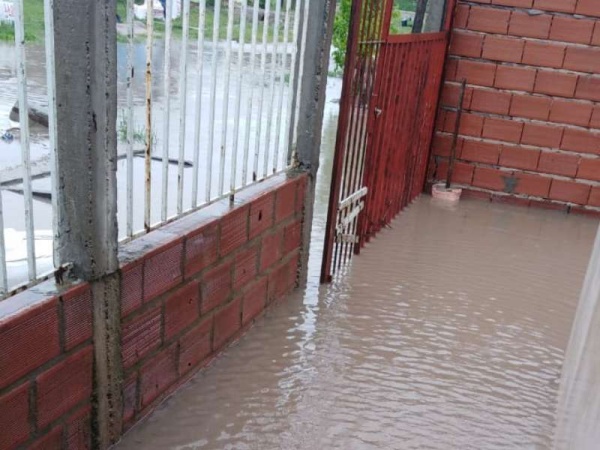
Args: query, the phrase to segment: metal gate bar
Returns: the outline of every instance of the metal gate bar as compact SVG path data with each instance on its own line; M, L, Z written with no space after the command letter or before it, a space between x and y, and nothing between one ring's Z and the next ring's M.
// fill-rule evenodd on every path
M382 26L385 30L386 4L384 0L371 0L366 3L366 10L361 22L361 38L358 49L359 54L356 60L355 75L358 70L358 81L356 81L354 105L351 111L350 134L348 142L343 175L344 180L341 199L347 198L352 193L361 190L362 184L362 169L358 163L365 160L367 122L371 112L372 104L371 100L376 70L383 41L377 39L382 33ZM359 201L367 194L365 189L364 195L345 207L341 207L341 201L338 207L340 217L338 233L341 238L336 240L334 260L334 266L337 270L351 257L353 248L356 243L355 237L358 216L365 202Z
M356 222L363 203L360 196L347 204L343 201L361 188L367 137L368 120L371 110L371 98L379 55L382 44L380 38L384 24L384 16L387 0L355 0L352 5L350 26L338 127L328 215L328 222L322 272L322 282L327 281L332 269L339 268L352 252L355 242L353 238L356 228Z
M332 178L321 280L325 283L348 262L353 254L357 254L367 241L384 227L409 203L420 194L424 185L427 164L449 32L403 35L389 35L394 0L355 0L352 5L351 20ZM449 29L451 15L447 15L444 26L445 31ZM454 0L449 0L447 7L452 10Z

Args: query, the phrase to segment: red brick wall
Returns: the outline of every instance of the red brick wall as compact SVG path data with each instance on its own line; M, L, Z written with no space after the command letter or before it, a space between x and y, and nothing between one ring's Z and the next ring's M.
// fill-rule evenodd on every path
M122 351L124 371L124 426L130 427L199 368L204 366L226 345L237 338L268 305L290 292L296 284L301 239L303 200L306 177L302 176L282 183L275 187L244 199L235 208L215 217L209 209L174 223L135 241L123 249L123 260L131 260L124 264L122 274Z
M93 363L91 294L88 285L84 284L70 289L61 294L49 295L37 289L28 291L0 303L0 449L11 449L22 444L40 449L61 448L90 448L90 419Z
M464 78L468 81L464 106L465 112L460 128L454 181L480 197L553 207L580 212L600 213L600 0L458 0L441 101L432 151L431 180L445 180L458 102L459 84Z
M239 193L234 208L224 201L165 226L125 245L120 249L121 271L121 350L123 366L123 420L125 429L131 426L246 330L265 308L291 291L296 285L299 261L306 175L288 178L281 175ZM0 450L11 449L21 446L44 449L65 448L82 449L90 447L92 437L93 341L92 295L88 284L80 284L58 293L53 283L47 282L0 303Z

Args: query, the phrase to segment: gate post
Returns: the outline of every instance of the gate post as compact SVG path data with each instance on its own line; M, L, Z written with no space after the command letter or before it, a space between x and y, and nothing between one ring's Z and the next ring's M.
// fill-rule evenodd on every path
M72 262L74 275L85 280L98 279L103 275L117 270L116 166L117 157L116 140L117 91L116 58L116 13L115 0L99 2L92 0L54 0L54 29L56 72L57 122L57 191L58 252L61 262Z
M70 263L72 275L90 283L93 297L94 393L92 419L92 444L94 448L106 448L120 435L121 419L121 388L122 374L119 348L120 336L120 283L118 271L117 196L116 168L117 156L116 118L117 114L116 7L116 0L48 0L49 5L54 5L46 21L51 25L47 31L54 41L56 113L55 187L56 223L55 251L61 264Z
M306 282L309 251L314 208L315 187L316 177L319 165L324 108L334 19L336 7L336 0L304 0L309 1L308 22L304 24L307 28L303 59L303 72L299 78L301 93L296 100L299 104L297 130L297 143L294 163L295 167L308 173L308 180L304 197L304 220L302 242L302 252L300 278L301 285Z

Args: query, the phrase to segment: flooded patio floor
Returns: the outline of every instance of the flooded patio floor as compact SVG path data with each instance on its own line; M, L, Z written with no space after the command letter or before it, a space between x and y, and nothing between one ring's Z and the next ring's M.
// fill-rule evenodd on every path
M308 289L275 306L233 347L160 407L149 419L128 433L117 448L122 449L467 449L550 449L562 361L597 225L595 220L553 212L464 200L454 209L444 208L423 196L405 211L354 260L351 268L330 286L317 286L320 247L313 251Z

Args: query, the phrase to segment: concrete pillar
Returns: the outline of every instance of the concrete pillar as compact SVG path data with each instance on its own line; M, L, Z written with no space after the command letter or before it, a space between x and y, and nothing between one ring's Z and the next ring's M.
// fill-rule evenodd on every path
M302 246L302 256L300 278L300 283L304 284L306 280L309 249L313 215L316 177L319 166L321 139L331 43L336 4L335 0L310 0L306 47L304 55L304 72L301 76L301 90L299 110L296 151L294 164L297 169L308 172L309 175L305 195L305 209Z
M120 341L120 284L118 271L117 194L116 174L117 150L116 122L117 110L116 0L54 0L54 25L57 113L57 226L56 251L59 263L72 263L71 275L91 283L93 298L94 336L94 396L92 418L92 448L106 448L120 436L122 411Z
M57 116L57 160L58 172L57 251L61 263L73 263L72 273L77 277L86 280L93 280L118 269L117 255L116 176L117 148L116 124L117 106L116 38L116 1L72 0L54 0Z
M427 7L427 15L423 29L423 32L437 32L442 31L443 27L444 20L446 12L446 0L429 0Z
M417 0L415 16L412 29L412 33L421 33L423 30L423 23L424 23L428 0Z

